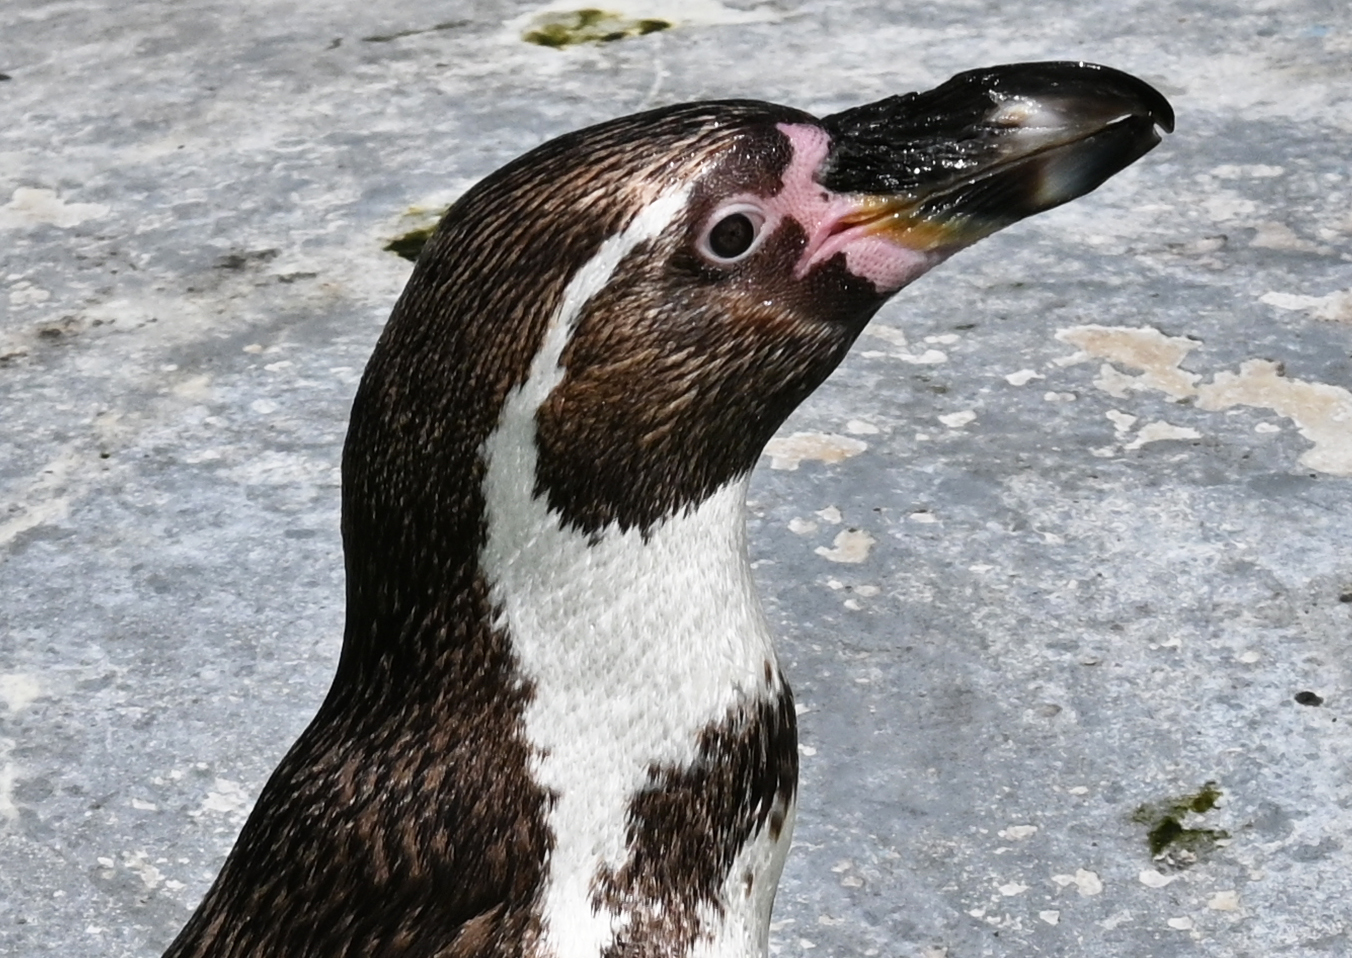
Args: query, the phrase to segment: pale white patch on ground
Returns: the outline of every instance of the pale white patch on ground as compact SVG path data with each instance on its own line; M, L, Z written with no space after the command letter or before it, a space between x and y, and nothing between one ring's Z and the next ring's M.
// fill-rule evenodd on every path
M15 742L11 739L0 738L0 820L15 822L19 819L19 811L13 800L13 790L17 774L17 767L7 759L15 746Z
M1114 382L1115 386L1159 390L1178 400L1193 395L1199 376L1178 367L1190 351L1201 345L1198 341L1183 337L1169 337L1152 327L1107 327L1096 324L1057 330L1056 339L1078 347L1082 352L1142 371L1140 376L1124 376L1125 382ZM1117 398L1125 398L1113 389L1104 389Z
M1208 900L1207 905L1209 909L1220 911L1236 911L1239 907L1238 892L1234 890L1223 890L1215 893Z
M771 468L777 470L796 470L802 461L818 461L829 464L836 463L864 452L868 447L864 441L845 436L822 433L795 433L785 437L774 437L765 447L764 454L771 457Z
M1120 434L1128 432L1134 425L1138 421L1138 417L1127 414L1117 410L1111 410L1104 414L1113 424L1116 432Z
M1149 443L1163 441L1196 439L1202 437L1198 431L1189 427L1180 427L1161 421L1152 422L1142 426L1135 439L1123 448L1127 450L1137 449Z
M1153 868L1142 870L1138 875L1138 880L1147 887L1156 888L1162 888L1173 882L1178 877L1175 875L1165 875Z
M19 228L40 225L51 225L63 228L70 228L88 220L100 218L107 215L110 208L102 204L67 203L58 196L55 190L21 187L14 190L9 202L0 209L0 228Z
M1059 924L1060 914L1059 910L1043 910L1038 912L1039 918L1045 922L1054 926Z
M1003 897L1011 897L1019 895L1028 890L1029 886L1016 882L1011 882L998 886L997 890Z
M207 375L188 376L172 385L170 392L175 396L182 399L199 402L207 402L216 400L216 394L211 385L211 378Z
M1317 319L1339 322L1352 322L1352 289L1338 290L1319 296L1270 291L1259 297L1260 302L1287 311L1304 311Z
M870 324L864 328L862 335L882 340L899 349L908 348L908 342L903 331L898 328L875 322Z
M833 541L833 548L817 547L815 553L833 562L855 564L864 562L868 557L871 546L877 541L868 533L862 530L847 529L837 534Z
M36 677L22 673L0 673L0 697L10 714L17 714L42 695L42 689Z
M1202 199L1200 205L1202 210L1209 219L1216 223L1229 223L1235 220L1244 220L1258 212L1259 208L1257 202L1232 190L1219 189Z
M846 431L852 434L861 435L871 435L880 433L880 429L871 423L861 420L853 419L846 422Z
M892 346L894 350L881 354L913 364L929 365L940 364L947 361L947 355L940 350L931 348L918 354L910 352L908 342L902 330L882 324L873 323L865 327L863 335L882 340ZM954 336L950 341L946 336L926 337L926 342L956 342L958 337ZM865 351L866 356L871 354Z
M1053 364L1062 368L1087 362L1094 358L1090 353L1080 350L1075 353L1064 356L1056 357L1052 359Z
M1123 373L1111 365L1105 364L1100 367L1099 376L1092 382L1094 386L1114 397L1120 399L1126 399L1130 390L1139 386L1141 382L1136 378Z
M138 851L134 853L124 853L123 860L124 867L136 874L147 889L155 889L163 879L163 873L149 861L147 854L143 851Z
M0 509L4 509L15 516L0 524L0 547L7 545L24 532L42 525L63 519L68 515L72 497L68 493L86 462L81 451L72 443L38 471L26 485L7 495L0 502Z
M939 520L932 512L926 511L919 511L908 514L908 519L915 522L927 524L937 523Z
M929 349L919 354L897 354L896 358L912 364L929 365L935 365L947 362L948 357L945 352L935 349Z
M839 509L835 506L828 506L814 514L823 521L832 524L840 524L843 520L843 516Z
M1043 379L1046 377L1030 369L1023 369L1003 376L1010 385L1018 386L1022 386L1035 379Z
M1198 390L1198 408L1213 411L1243 405L1269 409L1292 420L1303 437L1313 442L1315 446L1299 458L1301 465L1334 475L1352 476L1352 392L1342 387L1287 378L1280 375L1277 364L1266 360L1251 360L1241 364L1239 373L1219 372L1211 383Z
M1103 885L1099 877L1095 872L1083 869L1077 869L1073 875L1067 874L1052 875L1052 879L1058 886L1065 887L1074 885L1081 896L1094 896L1100 894L1103 890Z
M1250 245L1254 247L1302 252L1324 252L1328 248L1301 237L1286 224L1274 221L1263 221L1253 224L1256 231Z
M1275 424L1263 422L1254 425L1254 431L1261 434L1275 434L1281 431L1280 427Z
M197 810L188 813L194 817L200 817L205 814L228 815L232 817L242 817L252 807L252 800L239 783L216 777L210 790Z
M944 425L952 429L959 429L971 423L978 417L974 410L964 410L957 412L938 416L939 421Z
M1275 165L1259 164L1223 164L1212 168L1209 172L1218 178L1225 179L1250 178L1272 178L1282 175L1285 171L1283 167Z
M998 831L999 837L1009 840L1025 840L1038 832L1038 826L1029 824L1023 824L1021 825L1013 825Z
M1180 368L1181 361L1200 343L1185 337L1169 337L1152 328L1107 327L1091 325L1058 330L1057 339L1079 347L1081 352L1141 371L1134 377L1106 365L1095 385L1116 398L1126 398L1128 389L1153 389L1176 399L1196 398L1198 408L1215 412L1241 405L1270 410L1293 421L1303 437L1315 445L1300 457L1301 465L1334 475L1352 476L1352 392L1343 387L1282 377L1277 364L1267 360L1250 360L1241 364L1239 373L1220 371L1207 383L1201 383L1202 376ZM1128 450L1161 439L1200 438L1195 430L1160 423L1144 426Z
M813 533L819 528L817 523L810 520L806 520L799 517L794 517L788 524L789 531L799 535L805 535Z
M51 291L35 286L25 280L12 285L8 296L10 307L21 308L42 303L48 301L51 297Z
M1069 402L1077 400L1076 394L1069 392L1065 392L1047 391L1043 397L1044 401L1053 402Z
M1178 930L1191 930L1193 927L1193 920L1189 917L1185 916L1169 918L1166 923L1169 927Z
M278 486L309 481L321 481L330 467L325 463L298 453L277 451L263 454L224 471L223 475L244 485Z

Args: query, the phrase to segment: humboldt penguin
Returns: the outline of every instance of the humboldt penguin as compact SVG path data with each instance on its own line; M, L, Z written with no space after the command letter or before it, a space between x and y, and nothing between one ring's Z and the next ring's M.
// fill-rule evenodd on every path
M1167 100L1140 79L1099 65L1054 62L1005 65L963 73L929 92L902 94L819 119L793 108L742 100L678 104L613 120L550 140L477 183L446 214L393 310L356 394L342 462L347 618L340 660L327 700L265 786L214 886L166 954L172 958L747 958L766 955L771 907L793 827L797 768L795 711L747 565L743 510L748 475L779 424L834 368L889 296L961 248L1013 222L1086 193L1151 149L1174 124Z

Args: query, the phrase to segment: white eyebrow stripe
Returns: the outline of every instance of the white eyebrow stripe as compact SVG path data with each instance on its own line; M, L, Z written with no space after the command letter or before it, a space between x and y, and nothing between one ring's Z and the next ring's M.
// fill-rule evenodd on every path
M509 396L502 413L499 430L507 425L510 413L529 408L529 421L533 430L535 412L563 378L564 372L560 360L586 303L606 286L615 270L627 255L642 243L658 237L684 208L689 198L689 185L665 193L642 210L620 234L609 237L586 263L576 271L565 289L559 306L548 326L540 349L533 360L526 381Z

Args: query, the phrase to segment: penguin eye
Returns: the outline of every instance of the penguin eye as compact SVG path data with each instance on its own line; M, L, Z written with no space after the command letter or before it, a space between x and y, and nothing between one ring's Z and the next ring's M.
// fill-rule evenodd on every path
M743 258L753 250L760 238L765 221L764 215L753 207L735 207L720 212L715 216L699 244L701 251L709 258L722 263L735 262Z

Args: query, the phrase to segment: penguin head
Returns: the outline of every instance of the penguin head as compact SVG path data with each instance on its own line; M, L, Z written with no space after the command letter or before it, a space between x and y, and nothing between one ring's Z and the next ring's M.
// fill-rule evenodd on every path
M1088 64L1042 63L1002 66L961 74L932 91L893 97L820 119L793 109L748 100L681 104L617 119L551 140L484 179L451 208L419 261L376 351L358 396L345 466L351 525L400 521L456 527L465 550L483 540L474 522L486 440L499 428L508 397L546 374L551 377L534 410L535 490L565 524L594 535L609 527L648 529L750 472L766 442L791 411L835 368L869 319L890 296L953 253L1004 226L1088 192L1151 149L1174 121L1167 101L1144 82L1121 72ZM374 445L386 452L378 470L351 450Z

